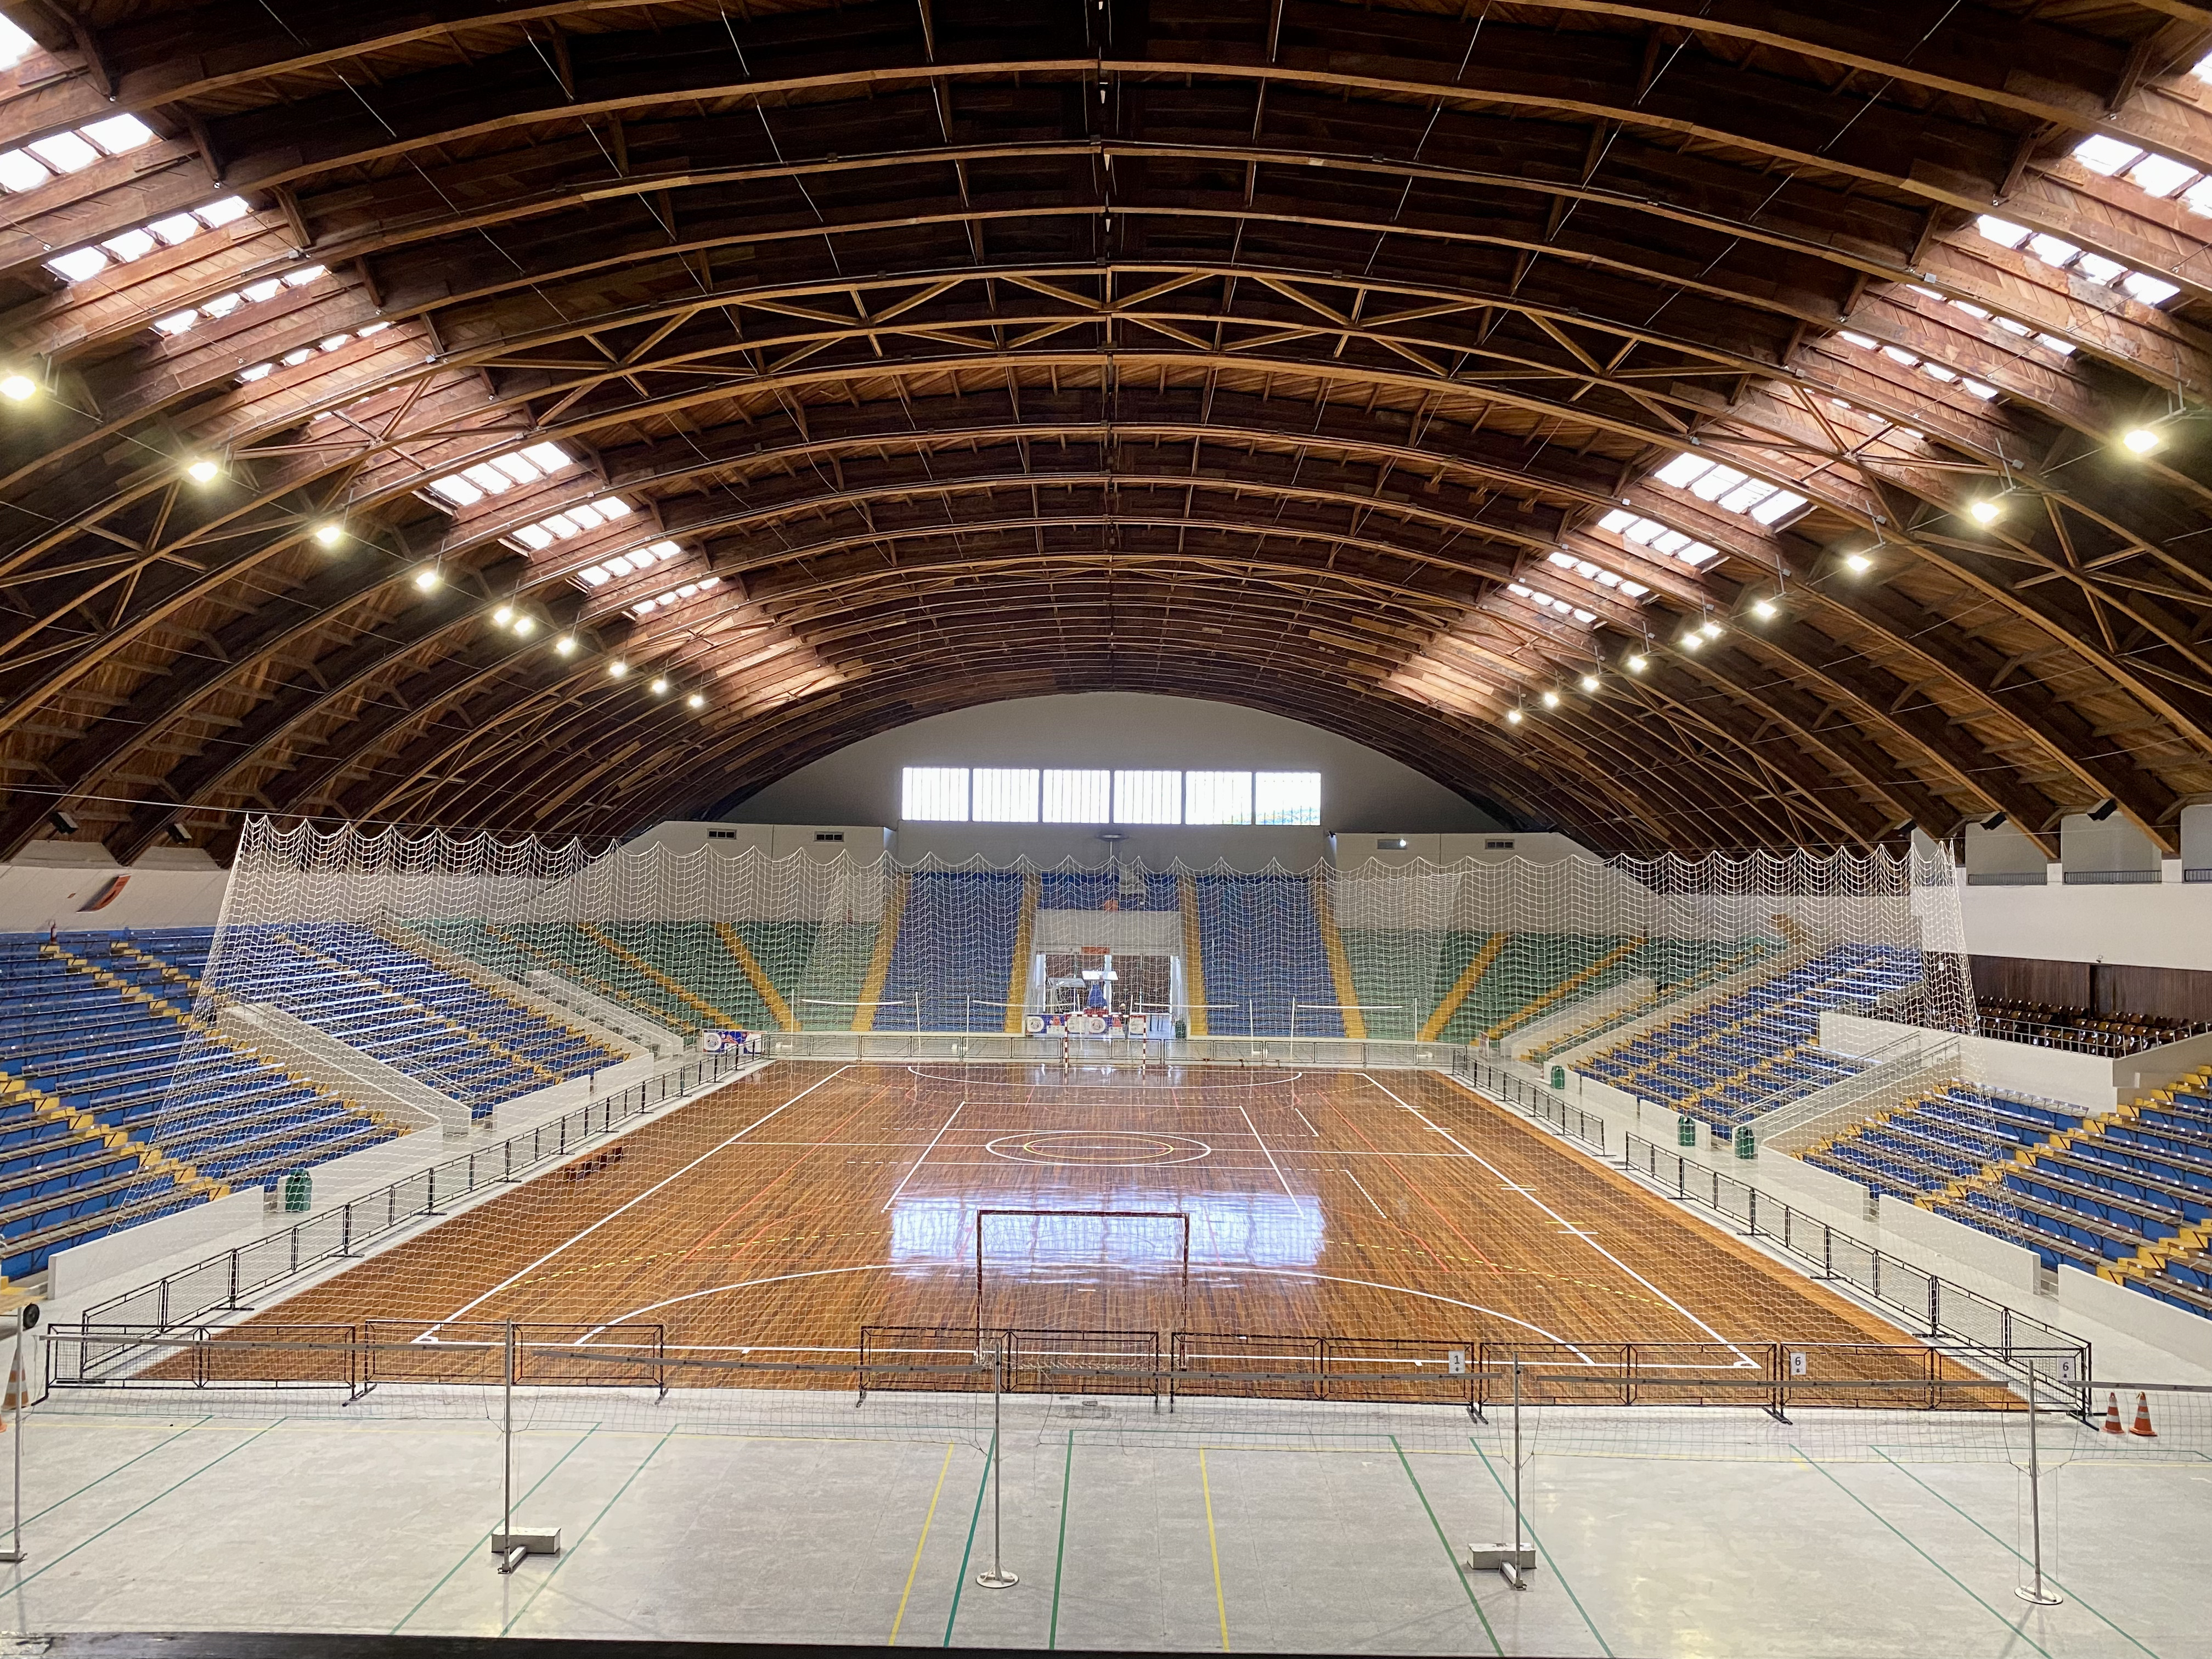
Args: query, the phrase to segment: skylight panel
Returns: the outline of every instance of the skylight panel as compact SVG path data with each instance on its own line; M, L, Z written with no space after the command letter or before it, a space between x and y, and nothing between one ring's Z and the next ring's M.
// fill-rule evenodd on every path
M606 520L612 520L629 516L634 509L619 496L608 496L590 503L591 507Z
M463 477L486 494L498 495L513 487L514 481L503 471L490 464L479 463L463 469Z
M20 193L44 185L55 175L27 152L21 149L11 149L0 153L0 187L12 193Z
M134 262L154 251L158 245L154 237L144 229L132 229L106 240L100 246L118 261L125 264Z
M80 171L100 159L100 151L75 132L65 131L32 142L27 148L57 172L68 174Z
M38 47L33 37L3 16L0 16L0 70L12 69Z
M975 768L972 775L972 818L975 822L1032 823L1039 822L1040 799L1040 772L1035 768Z
M1955 380L1959 378L1956 372L1939 364L1924 362L1919 365L1923 372L1942 382L1948 383Z
M327 274L326 267L318 264L303 267L286 274L281 280L284 286L299 287L313 282Z
M515 537L532 550L541 550L553 543L556 538L551 532L540 525L529 525L520 527L515 533Z
M2048 233L2035 233L2028 238L2026 245L2027 250L2041 261L2055 268L2063 268L2083 251L2078 246Z
M187 331L196 325L201 316L198 310L190 307L156 320L154 325L156 331L166 335L175 336Z
M545 475L520 454L510 454L495 459L490 464L518 484L538 482Z
M1958 383L1972 395L1984 401L1991 400L1998 395L1998 388L1967 377L1961 377ZM1919 436L1924 435L1916 432L1911 435Z
M96 248L82 248L46 261L46 268L67 282L73 283L86 281L106 269L110 263L107 255Z
M154 141L157 135L135 116L125 113L88 124L78 130L80 134L111 156L125 154Z
M1730 467L1716 465L1693 481L1690 486L1690 493L1703 500L1714 501L1744 480L1747 475Z
M2069 356L2075 353L2076 348L2070 343L2046 334L2039 333L2033 337L2037 344L2062 356Z
M271 362L263 362L241 370L237 377L240 383L243 384L253 382L264 378L274 371L275 364Z
M349 333L340 332L325 337L318 342L319 349L325 353L335 351L351 341L352 336Z
M1978 217L1975 226L1984 237L2008 248L2017 248L2028 239L2030 233L2027 228L1985 214Z
M1751 508L1749 516L1758 522L1771 526L1790 517L1808 505L1808 499L1788 490L1778 489Z
M587 586L595 587L604 585L611 579L612 573L601 567L591 567L579 572L579 576Z
M556 513L540 521L544 529L550 532L553 537L562 539L571 538L580 533L581 526L567 513Z
M645 550L660 562L665 562L678 556L682 550L678 544L672 540L663 540L653 544Z
M1674 556L1685 562L1698 567L1719 556L1718 550L1701 542L1694 541Z
M2197 169L2186 164L2154 152L2146 155L2125 175L2127 181L2136 185L2154 197L2161 198L2172 195L2200 176Z
M574 464L573 458L556 443L547 441L528 447L520 452L523 458L547 474L556 473Z
M1624 509L1615 509L1604 515L1599 522L1599 527L1607 532L1617 534L1636 521L1637 514Z
M586 530L601 527L605 521L600 514L589 504L580 504L568 509L566 516L580 529Z
M2131 273L2123 278L2118 284L2123 290L2142 303L2152 307L2160 306L2180 292L2179 286L2139 273Z
M1654 550L1671 556L1692 539L1685 533L1675 530L1658 527L1657 533L1644 538Z
M2075 146L2072 152L2074 158L2092 172L2108 177L2122 171L2145 154L2140 148L2103 135L2092 135Z
M195 214L209 229L218 228L246 215L250 210L243 198L230 196L194 209ZM322 267L310 267L317 274L320 274Z
M296 367L311 360L315 354L313 349L303 347L284 355L279 361L286 367Z
M1877 342L1869 337L1850 330L1838 330L1837 337L1850 344L1862 349L1871 350L1877 349Z
M199 234L203 228L198 220L188 212L167 216L150 222L145 228L164 245L175 246Z
M283 289L282 280L271 278L248 285L240 291L246 301L255 303L263 303L273 298Z
M467 507L482 499L484 492L464 477L454 475L434 480L427 487L429 491L456 507Z
M1703 458L1683 452L1653 475L1661 482L1677 488L1686 487L1690 483L1709 469L1713 464Z
M2031 337L2033 331L2012 319L1998 315L1992 319L1999 328L2008 332L2024 337Z
M2110 284L2126 274L2129 268L2119 263L2094 253L2084 252L2076 261L2074 267L2075 272L2100 283Z
M2212 84L2212 54L2208 54L2192 65L2190 73L2201 81Z
M1905 349L1891 345L1881 348L1881 354L1906 367L1915 367L1921 361L1917 356Z

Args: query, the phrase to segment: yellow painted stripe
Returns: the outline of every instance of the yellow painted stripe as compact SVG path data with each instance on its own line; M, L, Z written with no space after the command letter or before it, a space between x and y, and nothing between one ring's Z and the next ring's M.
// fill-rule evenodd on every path
M955 1443L947 1442L945 1455L905 1583L886 1645L896 1645L897 1636L910 1595L955 1449Z
M727 922L717 921L714 925L717 936L741 967L756 992L784 1031L800 1029L789 1006L740 935Z
M1219 1628L1221 1650L1225 1652L1231 1650L1219 1563L1216 1528L1206 1467L1205 1449L1201 1447L1199 1451L1199 1463L1205 1507L1209 1547Z
M1025 872L1015 945L1006 1000L1007 1004L1001 1029L1007 1034L1021 1034L1036 915L1041 896L1041 878L1036 872Z
M1363 1012L1355 1006L1359 1000L1354 978L1340 931L1333 914L1326 877L1317 872L1310 878L1316 920L1339 1001L1344 1034L1348 1039L1363 1040L1368 1036Z
M1489 1029L1486 1035L1493 1039L1502 1037L1510 1030L1536 1018L1543 1010L1562 1000L1608 968L1627 958L1643 947L1647 941L1639 936L1615 948L1582 970L1549 988Z
M1510 936L1504 931L1493 934L1472 959L1433 1013L1423 1024L1417 1035L1417 1041L1425 1042L1437 1040L1447 1027L1466 998L1503 951Z
M851 1029L856 1031L872 1031L877 1010L874 1005L880 998L886 980L909 890L911 873L899 871L886 897L884 914L879 924L872 956L860 992Z
M609 952L697 1012L709 1027L719 1027L728 1022L728 1015L692 992L644 957L623 945L596 925L589 922L582 924L582 932Z
M1206 988L1202 960L1201 933L1198 915L1198 902L1194 879L1186 872L1179 877L1179 906L1182 915L1185 963L1185 988L1188 1006L1187 1031L1191 1037L1209 1035Z

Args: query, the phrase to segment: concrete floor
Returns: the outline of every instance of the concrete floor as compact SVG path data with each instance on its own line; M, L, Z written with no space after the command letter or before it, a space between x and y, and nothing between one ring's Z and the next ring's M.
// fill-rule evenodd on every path
M2212 1656L2203 1540L2212 1536L2212 1395L2158 1398L2160 1439L2108 1438L2062 1419L2045 1423L2045 1559L2064 1604L2037 1610L2015 1597L2027 1544L2022 1425L1957 1416L1809 1413L1787 1426L1752 1413L1657 1410L1528 1413L1525 1514L1542 1561L1527 1591L1458 1570L1454 1551L1510 1537L1510 1431L1448 1410L1201 1403L1167 1418L1142 1403L1009 1399L1004 1420L1003 1557L1021 1583L994 1591L974 1582L992 1558L988 1403L826 1395L667 1401L611 1391L519 1397L517 1520L562 1526L568 1548L501 1577L485 1547L501 1497L497 1395L453 1395L442 1419L377 1395L345 1408L322 1396L69 1397L31 1413L26 1436L24 1564L0 1570L0 1630L274 1629L1288 1651L1657 1656Z

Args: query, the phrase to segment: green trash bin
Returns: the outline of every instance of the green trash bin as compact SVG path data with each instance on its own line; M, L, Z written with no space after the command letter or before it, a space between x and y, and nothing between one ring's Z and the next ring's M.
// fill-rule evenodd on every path
M1753 1160L1757 1154L1753 1128L1748 1124L1739 1126L1735 1133L1734 1144L1735 1156L1740 1160Z
M1691 1115L1686 1113L1678 1115L1677 1135L1679 1146L1694 1149L1698 1143L1698 1121Z
M1553 1065L1550 1073L1550 1087L1555 1091L1563 1091L1566 1085L1566 1070L1563 1065Z
M308 1172L302 1170L291 1172L283 1176L281 1183L282 1209L288 1212L304 1212L312 1207L312 1177Z

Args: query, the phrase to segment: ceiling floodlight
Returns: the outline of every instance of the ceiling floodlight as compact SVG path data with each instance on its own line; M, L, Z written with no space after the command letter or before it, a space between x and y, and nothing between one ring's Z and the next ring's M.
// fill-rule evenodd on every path
M1600 680L1595 673L1583 675L1580 679L1580 687L1586 694L1595 694L1600 689Z
M686 702L689 707L696 710L704 708L706 700L702 695L695 692L687 697Z
M578 643L574 636L563 635L555 643L555 648L559 655L565 657L574 654L578 647Z
M1855 552L1845 556L1843 562L1846 568L1854 574L1864 574L1873 568L1873 560L1865 554Z
M1778 608L1771 599L1762 598L1754 601L1750 607L1753 615L1761 621L1772 619L1778 613Z
M38 388L37 383L28 376L20 373L12 373L0 378L0 395L16 402L27 401L36 394Z
M626 676L629 671L628 665L621 659L616 659L609 664L607 672L611 678L618 679Z
M1700 649L1705 642L1705 637L1700 632L1692 631L1683 637L1682 643L1685 649L1693 653Z
M1516 708L1508 711L1505 717L1508 723L1516 725L1522 722L1523 717L1521 709Z
M316 527L313 533L316 543L327 549L336 547L343 538L344 532L342 526L335 521L326 521Z
M435 565L424 565L416 572L413 580L417 588L426 592L434 589L441 584L441 574Z
M1548 690L1543 693L1541 701L1547 708L1556 708L1559 704L1560 700L1559 692Z
M1994 498L1984 498L1972 502L1968 508L1969 515L1978 524L1985 526L1992 523L2002 515L2002 509L1999 502Z
M2122 445L2133 454L2144 455L2159 447L2162 441L2156 432L2148 428L2136 428L2125 432L2121 440ZM0 383L0 390L5 390L4 383Z
M521 615L517 617L513 624L513 629L518 637L527 639L534 633L537 626L536 619L527 615Z
M1717 622L1709 618L1704 623L1700 630L1705 638L1711 640L1717 640L1721 637L1724 630Z
M494 611L491 620L496 624L505 626L512 620L514 614L512 607L507 605L501 605Z
M1644 654L1632 654L1626 659L1626 665L1632 673L1644 673L1648 665L1648 659Z
M204 484L210 482L219 475L220 468L216 462L204 457L191 460L185 469L187 476L195 483Z
M664 678L657 678L650 684L650 690L655 696L665 696L670 689L670 683Z

